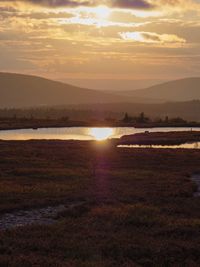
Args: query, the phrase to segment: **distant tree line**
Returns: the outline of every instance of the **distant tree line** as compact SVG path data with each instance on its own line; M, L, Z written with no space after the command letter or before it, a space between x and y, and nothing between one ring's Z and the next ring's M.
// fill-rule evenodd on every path
M59 107L42 107L40 108L18 109L0 109L0 120L28 120L26 121L42 119L43 120L61 120L66 122L69 121L77 121L94 122L98 121L105 122L108 124L113 124L122 122L123 123L136 123L140 124L155 123L166 123L164 124L173 123L187 123L187 121L179 116L171 116L173 115L168 116L166 115L161 117L149 116L144 113L146 112L141 112L137 115L131 115L127 112L123 113L124 112L119 112L102 110L98 110L94 111L93 109L89 109L81 110L71 108Z
M42 107L40 108L24 108L19 109L15 108L10 109L4 108L6 109L0 109L0 119L8 119L15 120L19 119L30 120L40 119L51 120L73 120L80 121L91 120L89 121L98 120L106 121L110 122L113 121L120 120L124 113L120 112L114 112L110 111L102 110L95 111L91 109L87 109L81 110L73 108L57 107Z
M122 118L122 122L127 123L152 123L150 122L159 123L187 123L187 121L180 117L170 118L167 116L166 115L164 119L160 118L157 118L153 119L145 115L144 112L142 112L137 116L131 116L126 112L123 119Z

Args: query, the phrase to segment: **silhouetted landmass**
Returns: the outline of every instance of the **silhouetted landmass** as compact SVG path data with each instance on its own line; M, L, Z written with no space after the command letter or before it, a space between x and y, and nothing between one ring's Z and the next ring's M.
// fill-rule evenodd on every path
M109 92L109 88L107 88L107 92L83 88L81 88L60 82L39 77L19 74L4 73L0 73L0 108L7 107L5 108L39 107L43 107L67 105L77 105L82 104L89 105L93 104L132 103L156 103L170 101L176 102L179 101L183 101L200 100L200 78L188 78L169 82L154 86L144 89L128 91L125 90Z
M19 108L26 107L62 105L80 104L103 103L112 103L131 100L131 102L138 101L143 103L143 98L134 98L130 99L130 97L122 96L84 88L81 88L60 82L54 81L39 77L19 74L4 73L0 73L0 107L9 107L7 108L17 107Z
M78 105L68 106L46 107L21 109L0 109L0 118L26 118L49 119L59 119L64 117L68 117L72 120L84 121L101 120L121 120L126 112L132 117L137 116L142 112L143 112L153 119L158 121L167 117L170 118L180 117L186 120L191 121L200 121L200 101L196 101L183 102L169 103L158 104L118 103L103 104L89 105Z
M200 121L200 100L193 100L195 101L177 102L170 102L153 104L137 103L116 103L96 105L85 105L73 106L73 110L77 112L80 110L87 111L85 110L90 110L91 113L89 117L97 115L102 114L109 111L109 112L116 113L115 118L121 118L126 111L131 116L136 116L140 113L143 112L149 116L153 118L165 118L167 115L169 118L176 117L180 117L192 121L192 120L196 121Z
M4 73L0 73L0 117L9 118L26 118L49 119L59 119L67 117L74 121L89 121L104 120L111 121L120 120L126 111L132 118L143 112L153 119L159 120L167 117L170 118L179 117L189 121L200 121L200 100L180 102L180 100L187 99L200 99L200 78L190 78L166 83L142 90L129 91L129 95L127 91L120 92L127 96L121 96L119 91L111 94L84 88L80 88L66 84L38 77L25 75ZM153 103L145 103L157 98L157 102L161 99L170 99L172 102Z
M84 121L72 120L67 117L60 118L56 119L49 119L51 118L44 119L40 119L32 117L33 118L19 118L15 117L11 118L0 118L0 130L24 129L52 128L67 127L129 127L142 128L165 127L189 127L191 128L200 127L200 123L187 121L179 117L169 119L168 117L164 119L154 120L148 117L147 117L143 112L136 117L131 117L126 113L123 119L119 120L111 119L107 118L103 120L88 120Z
M187 143L192 142L199 142L200 140L200 132L198 131L188 131L184 132L158 132L152 133L148 132L122 136L119 141L119 145L178 145Z
M134 97L144 97L148 99L149 98L159 101L187 101L196 100L200 99L200 77L195 77L197 78L187 78L168 82L152 86L144 89L128 91L120 91L121 95L125 96Z

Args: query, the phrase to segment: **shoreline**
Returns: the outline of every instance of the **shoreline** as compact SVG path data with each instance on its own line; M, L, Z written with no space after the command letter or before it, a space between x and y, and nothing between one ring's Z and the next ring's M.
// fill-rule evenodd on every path
M200 142L200 131L182 131L178 132L174 131L175 132L170 131L172 132L152 132L138 133L131 135L125 135L120 138L119 141L118 145L143 145L168 146L173 146L191 143L194 142Z
M44 129L57 128L80 128L84 127L93 128L127 128L125 127L138 129L161 128L191 128L191 130L194 128L198 128L200 127L200 123L190 124L192 123L182 124L154 124L156 123L148 124L129 124L119 123L111 124L91 123L84 122L82 123L77 123L73 122L75 123L65 124L61 125L61 124L50 124L44 125L46 124L40 125L29 125L9 126L5 127L0 125L0 132L2 131L27 130L31 129L34 130Z

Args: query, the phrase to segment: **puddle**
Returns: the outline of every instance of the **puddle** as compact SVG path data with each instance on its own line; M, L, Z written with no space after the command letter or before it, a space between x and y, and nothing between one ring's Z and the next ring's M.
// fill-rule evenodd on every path
M119 145L116 147L121 148L149 148L170 149L200 149L200 142L191 142L193 143L188 143L177 145Z
M197 186L197 190L194 192L193 196L196 197L200 197L200 174L193 174L191 178L193 182L195 182Z
M10 213L7 213L1 216L0 217L0 230L4 230L30 225L49 225L53 224L57 222L56 216L61 212L65 211L72 208L78 207L81 203L74 203L76 204L66 205L62 205L51 207L50 206L45 208L36 209L28 210L21 210Z

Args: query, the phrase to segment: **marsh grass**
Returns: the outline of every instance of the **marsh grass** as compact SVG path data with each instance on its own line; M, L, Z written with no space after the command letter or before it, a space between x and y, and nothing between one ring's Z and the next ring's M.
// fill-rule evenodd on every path
M0 266L23 267L30 266L96 267L162 266L200 266L200 198L193 198L195 186L190 178L191 174L200 170L200 151L190 150L182 150L120 149L111 144L102 148L91 142L31 141L27 142L0 142L0 214L20 209L29 209L51 205L77 203L81 204L57 215L57 224L49 226L35 225L0 232Z

